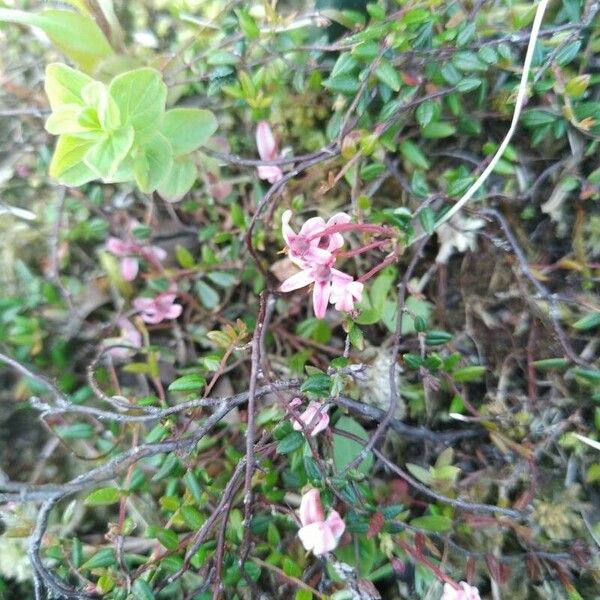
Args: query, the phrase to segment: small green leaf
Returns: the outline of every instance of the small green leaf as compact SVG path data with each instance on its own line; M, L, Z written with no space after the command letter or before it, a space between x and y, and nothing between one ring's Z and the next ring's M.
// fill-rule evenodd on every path
M185 247L181 245L177 245L175 250L178 263L182 268L189 269L195 267L195 261L193 256L189 250Z
M393 91L398 92L401 86L401 80L398 72L393 65L384 59L382 59L381 62L374 72L377 78L393 90Z
M197 293L203 306L207 309L210 310L214 309L219 304L220 300L219 294L212 287L202 280L198 280L195 285Z
M58 140L49 169L49 175L64 185L75 186L80 186L97 178L97 175L82 161L93 144L93 140L89 140L67 135L61 135Z
M422 467L422 466L411 463L407 463L406 467L411 474L418 480L428 485L430 484L432 479L430 471Z
M23 11L0 8L0 21L9 22L33 26L42 29L58 49L87 72L92 72L101 61L113 55L114 51L99 27L93 19L86 15L71 10L57 9L47 9L40 13L32 13Z
M179 467L180 463L179 459L175 453L169 453L163 461L161 466L152 478L152 481L159 481L169 476Z
M452 340L453 336L449 333L444 331L431 331L426 334L425 341L427 345L432 346L442 345Z
M577 367L569 371L576 376L586 380L593 383L597 383L600 382L600 369L585 368Z
M81 570L89 570L109 567L110 566L116 563L115 553L112 548L103 548L97 552L81 566Z
M528 127L538 127L543 125L552 124L556 121L558 117L549 111L540 109L531 109L524 112L522 116L522 123Z
M571 325L575 329L582 331L592 329L600 325L600 312L596 311L596 312L589 313L584 316Z
M554 60L558 65L563 66L573 61L578 55L582 44L581 40L577 40L568 44L564 47L559 50L555 56Z
M253 18L250 14L249 11L244 8L240 8L235 10L241 30L245 37L249 39L257 39L260 34L260 30L257 25Z
M178 536L175 532L169 529L159 529L155 531L155 536L164 547L169 550L176 550L179 543Z
M228 288L234 285L238 280L237 275L233 273L221 271L213 271L207 274L207 276L212 282L219 286L224 288Z
M428 235L430 235L434 232L435 224L435 214L430 207L426 206L419 213L419 220L423 228Z
M86 498L84 502L89 506L97 506L114 504L120 500L122 493L119 489L111 487L105 487L92 491Z
M534 367L541 370L556 369L563 369L569 366L569 361L563 358L549 358L547 359L542 359L535 361L532 363Z
M169 385L168 390L175 392L194 392L203 388L206 384L206 379L202 376L198 374L188 374L176 379Z
M139 149L134 161L134 174L136 182L141 191L145 193L150 193L156 190L159 185L167 176L172 168L173 160L173 153L169 142L161 133L156 133L144 143L144 145Z
M423 169L429 169L429 163L422 152L415 143L409 140L405 140L399 145L399 149L404 158L416 166Z
M193 151L205 144L208 139L215 133L218 125L215 117L211 111L207 110L191 108L176 108L166 112L164 116L161 132L169 141L175 156L180 156Z
M133 600L155 600L155 597L149 584L144 580L139 578L135 580L135 581L132 587L133 596Z
M56 431L59 436L64 439L87 439L91 438L94 432L94 427L88 423L76 423L66 426L60 426L56 428Z
M365 444L336 433L334 433L333 440L333 457L335 466L338 471L344 470L362 451ZM336 430L345 431L366 442L369 438L369 436L362 426L356 420L351 417L343 416L336 422L335 426ZM356 469L362 473L368 473L371 469L373 464L374 458L370 451Z
M84 160L86 166L94 172L107 183L117 179L117 173L119 167L126 157L133 143L134 137L134 132L132 126L125 126L108 134L100 141L95 143L90 147L85 155Z
M162 79L160 72L151 68L140 68L123 73L115 77L109 85L109 92L116 103L120 111L122 123L134 128L136 142L141 142L155 133L159 129L165 108L167 88Z
M185 505L180 508L180 512L187 525L192 529L196 530L200 528L204 523L207 519L194 507L189 505Z
M448 137L453 135L456 131L456 129L452 124L444 122L432 122L425 126L422 130L422 136L425 138L435 139Z
M464 72L475 71L485 71L488 69L488 65L483 61L480 58L476 53L469 51L460 51L454 56L453 63L455 67Z
M277 447L277 452L280 454L286 454L290 453L299 448L304 444L304 438L302 434L298 431L293 431L278 442Z
M421 127L425 127L427 125L431 122L435 112L435 104L430 100L428 100L419 104L416 110L416 115L417 121Z
M326 373L316 373L309 376L302 384L300 390L303 393L313 394L320 397L328 397L332 384L331 378Z
M84 87L94 81L89 76L62 63L52 63L46 66L44 88L52 110L55 111L65 105L77 105L83 108L83 101L81 96L81 92Z
M410 522L411 526L429 531L438 532L445 532L452 528L452 520L446 516L438 515L427 515L414 519Z
M332 90L332 91L349 95L355 94L359 88L359 82L356 76L350 75L339 75L335 77L331 77L323 81L322 85Z
M473 365L458 369L452 372L452 377L455 382L466 382L480 380L486 372L486 367L481 365Z
M466 78L461 81L456 85L456 89L460 92L465 93L476 89L482 85L482 80L477 78Z
M565 88L565 93L569 96L573 98L579 97L585 92L589 85L591 81L591 75L587 74L583 74L572 78L566 83Z
M175 159L169 172L157 187L157 191L162 197L171 202L175 202L181 200L186 193L191 189L196 180L197 174L197 168L194 162L191 158L185 157Z

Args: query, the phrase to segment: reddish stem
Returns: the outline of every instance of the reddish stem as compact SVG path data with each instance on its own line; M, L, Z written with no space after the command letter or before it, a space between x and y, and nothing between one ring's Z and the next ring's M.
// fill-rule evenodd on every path
M461 589L459 585L454 580L444 573L441 569L426 558L420 551L415 548L411 548L408 544L401 539L397 540L401 547L415 560L430 569L440 580L453 586L457 590Z
M384 268L396 260L397 256L397 252L395 251L387 256L383 261L369 271L358 278L357 281L363 283Z
M391 240L388 239L384 240L379 240L363 246L357 249L336 253L336 257L343 258L351 257L356 256L363 253L376 248L381 247L389 243Z
M351 231L357 231L367 233L378 233L384 235L392 236L395 235L393 229L386 226L371 224L339 223L326 228L318 232L307 238L306 238L309 242L317 238L336 233L341 233Z

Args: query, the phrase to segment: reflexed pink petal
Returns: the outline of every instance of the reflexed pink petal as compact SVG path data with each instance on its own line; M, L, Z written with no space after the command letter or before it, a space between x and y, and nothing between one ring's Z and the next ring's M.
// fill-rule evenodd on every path
M297 397L295 398L289 402L288 407L294 409L295 409L302 404L302 400L299 398Z
M352 281L344 285L338 285L332 286L331 302L335 304L335 308L340 311L344 311L349 312L353 310L355 302L359 302L361 299L364 285L360 282Z
M341 233L334 233L329 236L329 240L328 242L327 249L329 252L333 252L341 248L344 244L344 239ZM340 212L335 215L329 219L327 223L327 228L338 224L343 224L351 222L351 217L345 213Z
M303 225L298 235L302 235L306 237L310 237L316 234L325 229L326 225L324 219L320 217L312 217L307 220ZM316 239L313 241L318 242L318 240Z
M315 316L320 319L324 319L329 300L331 289L331 285L329 281L325 282L321 282L315 283L313 291L313 304Z
M341 538L344 532L346 527L344 522L337 511L332 510L326 520L326 524L328 525L337 541Z
M308 551L312 551L314 547L316 539L320 536L320 530L323 524L318 522L312 523L302 527L298 530L298 535L304 547Z
M319 419L317 423L312 430L311 433L312 436L315 436L322 431L326 430L329 425L329 415L325 412L321 412Z
M167 252L163 248L156 246L150 246L145 250L151 258L158 262L164 261L167 257Z
M157 324L163 321L164 317L163 313L152 307L142 312L141 315L142 319L147 323L152 324Z
M137 329L127 318L121 318L118 320L118 324L121 330L121 337L125 343L129 343L133 347L140 348L142 344L142 335Z
M477 588L469 585L465 582L460 582L460 589L457 589L449 583L445 583L442 595L440 600L480 600L479 592Z
M327 222L327 227L329 227L340 224L346 224L351 222L351 216L346 213L340 212L332 216Z
M310 250L306 253L302 260L302 264L318 264L322 265L330 263L332 258L331 253L327 250L319 248L315 246L311 246ZM294 262L296 262L292 256L290 252L290 259Z
M344 287L353 280L353 277L337 269L331 268L331 275L332 285L335 289L336 286Z
M134 257L126 257L121 260L121 271L123 278L127 281L133 281L136 277L139 270L139 266L138 259Z
M169 319L174 319L178 318L181 314L183 309L181 305L178 304L174 304L168 308L164 314L164 318Z
M155 301L151 298L140 297L133 300L133 305L136 310L141 311L147 310L149 308L154 306Z
M312 401L309 405L305 412L301 415L300 419L304 424L311 436L315 436L320 432L326 429L329 424L329 415L323 410L323 405L320 403ZM300 423L296 422L294 424L294 429L298 430L302 430Z
M277 154L277 143L274 137L268 122L263 120L258 123L256 131L256 141L257 147L260 157L264 160L273 160Z
M305 411L300 415L300 420L302 423L295 421L293 425L294 429L298 430L302 430L302 424L305 426L309 425L315 416L318 410L320 405L313 401L309 405Z
M303 526L321 522L324 520L324 515L319 492L316 488L311 489L302 496L299 512L300 520Z
M273 184L279 181L283 176L283 172L278 166L272 165L262 165L257 167L258 175L260 179L266 180L270 183Z
M129 244L117 238L112 237L107 240L106 247L108 251L118 256L120 256L129 253Z
M326 523L319 523L319 528L313 539L313 548L312 550L315 555L322 555L335 549L337 545L337 541L330 528Z
M305 287L314 281L314 278L310 270L303 270L293 275L284 281L279 288L281 292L288 292Z
M285 210L282 216L282 235L288 247L296 237L296 235L289 225L291 218L293 214L291 210Z

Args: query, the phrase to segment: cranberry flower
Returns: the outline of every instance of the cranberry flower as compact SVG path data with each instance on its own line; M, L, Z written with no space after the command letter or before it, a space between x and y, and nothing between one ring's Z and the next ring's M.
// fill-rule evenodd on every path
M158 324L164 320L175 319L181 315L182 311L182 305L174 303L176 296L177 295L171 291L162 293L153 298L148 298L142 297L134 299L133 304L136 309L140 312L142 318L146 323L153 324Z
M113 359L122 360L128 359L132 354L134 349L142 348L142 335L134 325L127 318L120 318L117 322L120 328L120 337L108 338L103 341L103 346L107 348L107 352ZM119 346L119 344L125 344L132 347L131 349Z
M298 234L293 231L289 224L292 216L292 210L286 210L282 216L282 234L288 248L290 260L301 267L314 263L325 263L329 261L333 252L341 248L344 242L343 237L340 233L326 234L326 230L334 225L347 223L351 222L351 217L345 213L337 213L326 222L320 217L314 217L307 220L303 225ZM322 231L325 235L319 235Z
M458 589L453 586L449 583L445 583L442 595L440 600L480 600L479 592L477 588L470 585L463 581L459 585Z
M319 491L313 488L302 496L299 514L302 526L297 533L305 549L312 552L316 555L324 554L333 550L337 547L339 541L345 530L345 524L338 513L333 509L325 520Z
M303 269L285 280L280 287L280 291L284 292L288 292L302 288L310 284L314 284L313 291L313 304L315 316L320 319L324 318L328 304L333 293L335 297L343 293L343 288L353 281L352 277L332 267L328 264L314 264Z
M278 144L268 123L264 120L259 122L256 131L256 142L259 155L262 160L269 161L276 160L279 156ZM273 184L280 180L284 176L282 171L277 165L263 165L257 167L258 174L259 178L266 180Z
M330 300L337 310L341 311L350 312L354 310L354 303L359 302L362 298L362 294L364 286L360 281L351 281L345 285L332 287Z
M306 410L301 414L299 418L301 422L294 420L293 427L296 430L302 430L303 426L311 436L315 436L320 432L328 428L329 422L329 416L324 409L323 404L313 401L312 400ZM298 407L302 402L300 398L296 398L288 405L292 408Z
M133 281L136 277L139 271L139 258L142 258L157 266L168 256L165 250L157 246L148 245L144 246L133 240L128 240L124 241L117 238L112 237L107 240L106 248L109 252L121 258L121 271L123 278L127 281Z

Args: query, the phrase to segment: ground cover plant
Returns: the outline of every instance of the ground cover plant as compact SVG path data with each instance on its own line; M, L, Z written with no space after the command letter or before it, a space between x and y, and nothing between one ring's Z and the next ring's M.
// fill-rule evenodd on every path
M501 600L600 597L600 387L598 282L600 270L600 74L600 5L594 0L325 2L308 3L172 0L32 2L3 1L0 6L0 240L0 598L210 599L227 598Z

